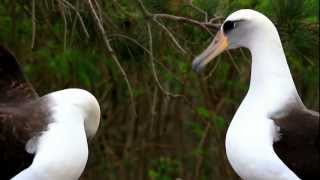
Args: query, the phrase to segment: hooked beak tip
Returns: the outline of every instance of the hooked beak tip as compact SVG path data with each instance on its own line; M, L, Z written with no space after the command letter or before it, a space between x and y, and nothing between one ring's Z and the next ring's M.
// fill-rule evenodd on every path
M207 64L218 55L224 51L228 46L228 39L224 34L223 32L219 31L214 39L211 43L207 48L206 50L205 50L199 55L195 58L192 64L192 69L198 73L201 73L206 65Z
M192 64L192 68L194 72L195 71L197 73L202 73L204 68L204 66L201 62L201 58L200 60L197 56L197 58L195 58Z

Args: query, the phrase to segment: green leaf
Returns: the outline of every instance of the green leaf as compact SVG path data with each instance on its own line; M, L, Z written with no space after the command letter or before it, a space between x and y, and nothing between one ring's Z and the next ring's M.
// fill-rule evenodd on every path
M210 118L210 112L204 107L198 107L196 110L196 111L201 117L206 118Z

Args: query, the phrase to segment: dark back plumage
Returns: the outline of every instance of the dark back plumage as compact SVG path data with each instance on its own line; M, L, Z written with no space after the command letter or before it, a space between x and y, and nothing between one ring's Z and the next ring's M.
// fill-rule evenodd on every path
M0 179L9 179L30 165L34 156L27 153L25 149L26 142L32 137L36 136L47 127L49 113L47 109L47 102L46 98L39 98L33 87L26 79L15 57L6 49L0 46L0 170Z
M27 81L19 65L16 60L16 59L8 50L3 47L0 46L0 103L21 103L24 101L33 100L37 98L38 98L38 96L35 91L31 84Z
M273 118L276 125L280 127L280 131L281 137L280 141L274 143L274 149L276 153L285 164L303 180L311 180L320 179L320 131L319 112L312 111L300 106L289 109L287 113L284 117L278 118Z

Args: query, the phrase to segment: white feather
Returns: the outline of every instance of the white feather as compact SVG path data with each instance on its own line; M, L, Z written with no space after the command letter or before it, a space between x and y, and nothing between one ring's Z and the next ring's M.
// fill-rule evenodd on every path
M275 27L269 19L263 15L253 10L240 10L230 15L226 20L245 20L244 26L248 26L243 28L247 32L242 32L243 36L234 42L241 42L240 46L248 47L252 56L252 62L250 86L248 93L238 109L228 129L226 137L226 146L227 156L233 168L242 179L253 180L297 180L299 179L280 159L273 150L273 143L279 139L278 127L274 124L273 120L269 119L268 115L276 112L283 107L290 101L299 97L289 70L278 33Z
M46 95L50 100L50 109L52 113L52 121L48 126L48 130L41 135L38 140L36 154L31 166L26 169L14 177L13 180L74 180L79 178L85 167L88 156L88 151L87 136L93 136L98 129L100 118L100 109L97 100L89 93L83 90L75 89L66 89L68 90L59 91Z

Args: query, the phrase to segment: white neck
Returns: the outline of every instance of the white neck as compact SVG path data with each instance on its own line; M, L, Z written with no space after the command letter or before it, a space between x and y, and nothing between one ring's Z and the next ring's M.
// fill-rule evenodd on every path
M282 116L281 108L286 108L288 103L299 99L281 44L278 34L270 34L272 35L254 36L255 38L248 47L252 55L252 63L250 85L249 90L245 98L241 104L230 125L226 137L226 146L227 156L232 166L239 175L244 179L258 179L265 176L265 179L290 179L297 180L299 179L278 157L274 152L272 144L278 137L277 129L273 122L267 117L270 115ZM280 173L283 177L278 177Z
M250 50L252 57L251 77L249 90L246 98L250 99L253 98L254 102L263 101L262 106L264 106L267 111L266 113L271 113L283 107L288 103L294 101L301 102L299 97L293 80L289 69L279 36L275 28L271 32L267 33L259 34L259 32L253 35L254 39L252 39L248 46Z

